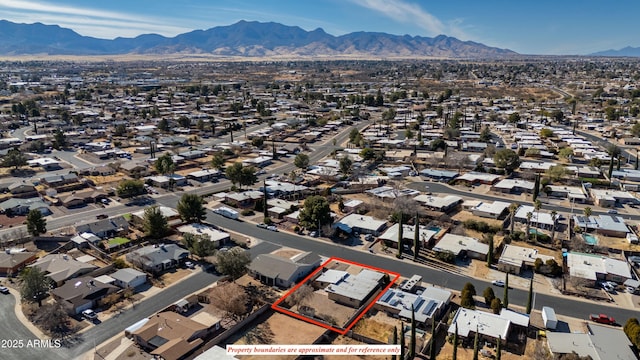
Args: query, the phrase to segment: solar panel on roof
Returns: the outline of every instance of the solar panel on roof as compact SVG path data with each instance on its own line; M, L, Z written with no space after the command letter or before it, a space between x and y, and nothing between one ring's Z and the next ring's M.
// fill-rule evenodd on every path
M425 306L422 311L422 314L427 315L429 315L433 310L437 304L434 300L429 300L429 301Z
M385 302L389 302L389 300L393 297L394 293L392 290L388 290L382 297L380 300L380 301Z
M421 297L419 297L414 301L413 306L414 310L419 308L422 304L424 301L425 300Z

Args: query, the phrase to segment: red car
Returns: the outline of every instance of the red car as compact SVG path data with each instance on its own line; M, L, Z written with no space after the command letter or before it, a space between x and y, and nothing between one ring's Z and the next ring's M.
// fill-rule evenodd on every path
M615 319L606 315L607 314L591 314L590 316L590 320L599 323L612 325L616 323Z

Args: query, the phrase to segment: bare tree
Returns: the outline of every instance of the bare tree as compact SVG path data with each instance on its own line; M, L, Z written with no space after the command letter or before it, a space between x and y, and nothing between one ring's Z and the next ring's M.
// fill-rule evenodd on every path
M269 344L273 342L274 334L270 327L268 323L264 322L255 327L251 330L245 334L244 338L247 344Z
M417 201L410 197L406 196L397 196L393 204L395 212L399 212L405 214L415 214L417 210L421 209Z
M231 319L238 322L242 317L248 313L247 302L248 304L248 298L245 289L241 286L235 283L227 283L213 287L209 293L210 303L220 310L224 312L224 317Z
M313 296L314 292L313 287L307 284L300 286L300 287L288 297L287 301L292 307L296 305L299 307L304 306L309 299Z

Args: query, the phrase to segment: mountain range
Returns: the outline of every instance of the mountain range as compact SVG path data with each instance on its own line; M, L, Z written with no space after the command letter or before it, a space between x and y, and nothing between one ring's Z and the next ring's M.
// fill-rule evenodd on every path
M612 49L591 54L591 55L595 56L616 57L640 57L640 47L633 47L627 46L627 47L617 50Z
M112 40L83 36L72 30L55 25L33 24L20 24L0 19L0 55L21 55L38 54L61 55L181 54L205 54L223 56L254 57L285 56L307 58L315 57L329 58L337 56L376 57L391 58L395 57L482 58L499 58L510 57L518 54L510 50L491 47L477 42L465 41L443 35L428 37L389 34L376 32L355 32L335 37L319 28L310 32L296 26L289 26L272 22L258 22L240 21L231 25L214 27L207 30L196 30L171 37L154 34L141 35L134 38L116 38Z

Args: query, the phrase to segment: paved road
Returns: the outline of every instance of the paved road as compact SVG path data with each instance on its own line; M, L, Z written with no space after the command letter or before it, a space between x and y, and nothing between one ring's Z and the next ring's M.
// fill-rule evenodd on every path
M425 282L457 290L461 290L466 282L473 283L479 295L491 282L471 278L456 273L446 272L421 266L408 259L400 260L390 257L372 254L328 241L307 238L287 233L280 232L276 233L242 222L231 220L212 213L208 218L208 222L213 220L219 226L280 245L314 252L326 257L335 256L356 262L367 264L397 272L405 276L416 274L422 275ZM535 308L540 310L542 306L553 306L557 313L578 318L586 318L589 313L606 313L624 323L629 317L637 317L637 311L606 305L602 305L581 301L574 298L563 296L554 296L538 293L535 300ZM528 289L512 289L509 293L510 304L525 306L527 301ZM493 287L498 296L502 296L502 289Z
M0 336L0 358L9 360L18 359L48 359L46 356L47 352L40 349L35 349L27 346L27 340L34 340L34 336L29 329L24 326L16 316L14 310L16 299L13 295L8 295L0 294L0 324L2 324L2 332ZM17 342L23 341L22 345Z

